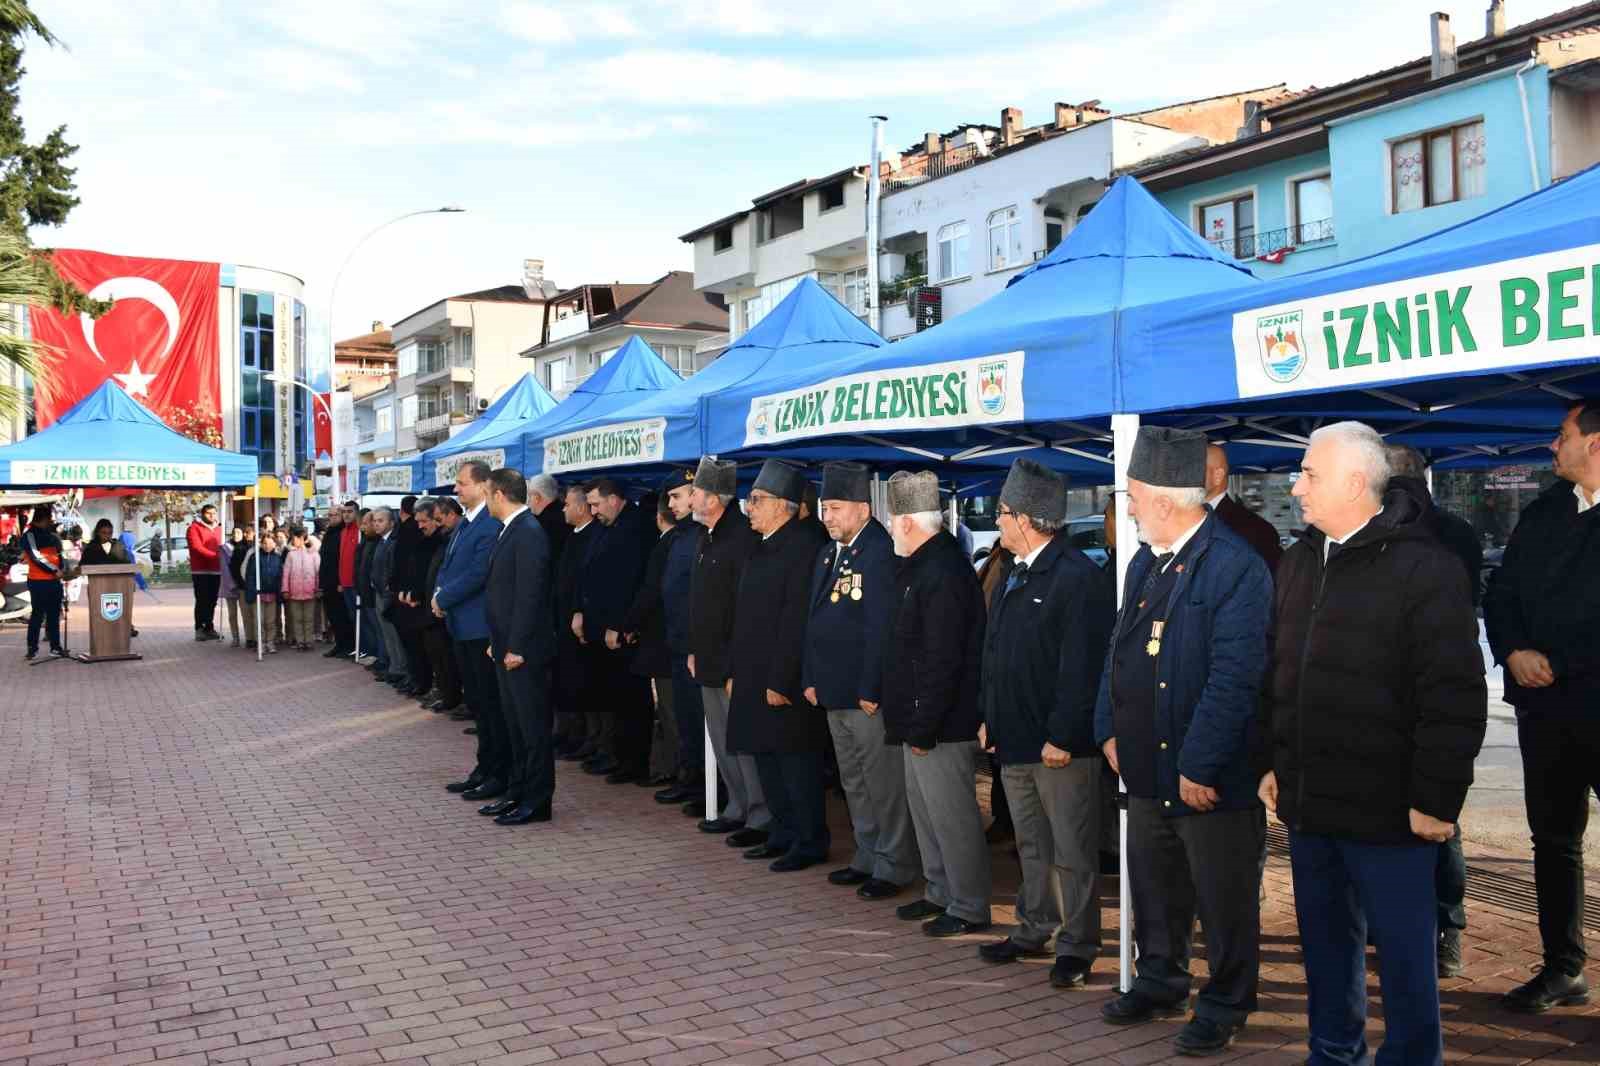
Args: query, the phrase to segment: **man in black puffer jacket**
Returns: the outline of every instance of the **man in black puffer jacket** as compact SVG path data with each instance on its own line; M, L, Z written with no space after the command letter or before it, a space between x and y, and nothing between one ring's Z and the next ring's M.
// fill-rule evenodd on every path
M1544 966L1530 981L1504 996L1505 1007L1528 1014L1590 1001L1585 979L1583 842L1591 795L1600 783L1600 535L1600 400L1572 404L1552 445L1553 471L1561 480L1524 509L1485 600L1485 621L1495 661L1504 665L1506 699L1515 706L1524 775L1526 808L1531 832Z
M1308 991L1308 1014L1313 1061L1362 1061L1365 1057L1364 943L1369 932L1378 949L1387 1038L1378 1059L1422 1066L1442 1063L1433 876L1438 844L1449 839L1470 785L1487 718L1487 695L1471 598L1458 561L1427 530L1420 501L1402 489L1384 495L1390 471L1381 437L1367 425L1345 421L1314 432L1294 492L1311 527L1285 555L1277 571L1277 613L1268 701L1270 757L1261 759L1261 798L1290 827L1292 868Z
M895 553L903 559L896 578L880 688L886 744L903 746L906 793L927 882L924 898L896 909L899 919L926 920L923 932L936 937L958 936L990 927L990 856L973 785L978 746L980 662L986 624L983 593L968 558L942 524L937 479L930 471L912 475L902 470L888 481L888 499Z

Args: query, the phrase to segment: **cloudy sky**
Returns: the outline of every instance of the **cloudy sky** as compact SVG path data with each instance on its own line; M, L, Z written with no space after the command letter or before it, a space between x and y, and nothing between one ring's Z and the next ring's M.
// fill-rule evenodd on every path
M413 219L383 231L352 261L339 290L334 331L348 336L455 292L519 280L522 258L543 257L555 282L642 281L693 263L678 234L740 208L761 192L866 160L871 112L889 115L888 144L905 146L964 121L996 123L1002 106L1020 106L1029 124L1045 120L1053 102L1098 99L1117 112L1272 84L1327 85L1427 53L1429 11L1450 10L1460 41L1482 35L1484 0L1466 6L1434 0L1344 0L1336 5L1286 5L1276 0L1040 0L996 5L929 0L914 5L873 0L652 0L648 3L393 0L33 0L64 48L29 47L22 90L27 131L35 140L60 123L78 145L80 206L64 228L35 233L38 244L269 266L304 278L314 323L323 317L334 272L363 232L403 212L452 203L468 213ZM1512 24L1568 6L1559 0L1509 0Z

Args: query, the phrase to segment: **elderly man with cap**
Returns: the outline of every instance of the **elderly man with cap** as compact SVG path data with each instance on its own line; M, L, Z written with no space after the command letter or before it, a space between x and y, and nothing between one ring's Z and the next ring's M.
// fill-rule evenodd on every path
M1137 977L1130 991L1104 1005L1103 1017L1114 1024L1135 1024L1186 1005L1190 989L1189 957L1196 913L1205 929L1209 979L1198 995L1194 1016L1174 1040L1179 1054L1211 1054L1225 1049L1256 1004L1259 963L1259 858L1266 826L1250 758L1265 669L1273 587L1266 560L1205 504L1207 444L1200 433L1146 426L1138 433L1129 468L1128 505L1143 544L1129 563L1124 598L1102 678L1095 718L1095 735L1128 790L1127 860L1138 948Z
M685 667L700 687L706 732L712 743L714 758L727 789L727 802L720 812L707 811L697 828L712 834L728 833L730 846L749 847L766 843L771 817L752 756L732 754L727 745L729 717L728 683L735 630L735 607L740 581L758 538L736 503L737 479L735 462L704 457L698 465L691 494L692 517L705 529L700 534L690 589L689 652ZM685 814L693 810L693 803L685 805Z
M1022 869L1015 934L979 949L980 957L995 964L1048 955L1047 941L1055 937L1055 961L1049 980L1058 988L1081 987L1101 949L1102 933L1098 890L1102 759L1094 740L1093 710L1114 609L1114 592L1108 575L1058 534L1066 520L1066 480L1031 459L1015 461L1000 492L997 519L1001 543L1017 560L1004 586L990 601L982 664L980 742L999 756Z
M891 536L870 512L870 473L865 465L849 462L829 462L823 468L819 515L832 541L821 550L813 566L803 669L806 701L826 709L842 786L848 802L856 849L850 865L829 874L831 884L857 887L857 896L870 900L890 898L917 877L920 866L905 793L903 756L885 744L883 719L879 711L883 647L892 606L896 563Z
M829 741L826 717L802 698L801 671L813 562L821 545L817 524L798 521L797 515L806 484L800 468L780 460L766 461L747 499L751 527L760 537L741 576L735 608L735 628L730 659L728 749L752 756L773 819L767 840L745 851L746 859L770 860L773 872L799 871L826 859L829 846L824 785L824 760Z
M705 722L700 689L687 669L690 627L690 593L696 556L700 547L701 530L692 520L693 471L679 470L669 477L661 489L667 506L676 523L660 579L665 641L669 658L671 699L679 757L678 782L654 794L657 803L687 803L703 815L704 753Z
M888 481L890 529L896 555L903 560L897 573L880 689L886 743L903 746L907 798L927 881L924 898L897 908L897 916L905 921L924 920L923 931L933 937L955 936L989 928L991 879L989 853L974 785L978 746L980 665L985 627L984 597L971 563L943 524L936 475L901 471Z

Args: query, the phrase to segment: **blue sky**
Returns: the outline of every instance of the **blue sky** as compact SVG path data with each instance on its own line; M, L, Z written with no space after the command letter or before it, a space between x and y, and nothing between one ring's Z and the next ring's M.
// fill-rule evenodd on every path
M1005 6L928 0L914 5L873 0L658 0L648 4L405 0L33 0L65 49L28 48L22 107L32 138L63 122L79 150L81 205L65 228L36 232L37 243L268 266L302 276L318 334L330 283L343 256L365 230L405 211L458 203L467 214L415 218L383 232L352 263L338 291L337 335L361 333L374 318L392 321L447 294L519 280L523 257L543 257L555 282L642 281L693 263L678 234L743 207L758 193L866 160L871 112L888 114L887 144L902 147L966 121L996 123L1002 106L1021 106L1028 124L1048 119L1053 101L1101 100L1116 112L1272 84L1327 85L1427 53L1429 11L1449 10L1461 42L1482 35L1484 0L1467 5L1401 0L1348 0L1333 6L1246 0L1039 0ZM1509 0L1513 25L1569 6L1549 0Z

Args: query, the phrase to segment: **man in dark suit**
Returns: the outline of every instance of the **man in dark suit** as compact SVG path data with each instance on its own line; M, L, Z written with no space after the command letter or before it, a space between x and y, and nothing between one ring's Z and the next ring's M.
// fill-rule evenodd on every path
M465 511L447 548L431 604L436 615L444 618L455 645L458 668L467 705L478 721L477 765L465 779L446 785L447 790L473 801L495 799L504 793L509 770L503 724L500 715L498 686L488 652L490 640L486 596L490 554L498 536L499 524L487 508L491 469L482 461L464 463L456 475L455 492Z
M503 467L491 473L490 512L502 527L490 554L487 612L491 634L490 657L496 675L509 752L506 797L479 810L501 826L550 821L555 780L549 697L549 665L554 656L553 614L550 604L549 548L542 527L526 506L526 483L519 471Z
M754 547L738 586L730 661L731 686L727 746L731 752L752 755L773 820L767 839L743 852L747 859L770 860L773 872L799 871L826 859L829 847L824 786L824 756L830 743L826 715L802 697L801 671L811 586L811 569L820 549L819 524L803 522L796 516L806 483L798 467L780 460L766 461L748 497L751 527L762 538Z
M850 864L829 874L831 884L857 887L857 896L870 900L891 898L920 874L920 863L905 793L903 757L885 744L883 720L878 709L882 671L882 649L892 608L896 563L891 536L871 514L869 469L860 463L831 462L824 465L820 502L820 518L830 537L813 564L802 676L806 701L825 710L853 828L855 851Z
M597 701L614 714L612 758L616 765L605 777L609 784L633 783L648 774L649 740L651 716L648 682L630 670L634 650L623 645L619 635L625 628L625 616L641 583L655 538L648 517L625 497L619 484L606 477L589 483L588 504L603 529L591 548L579 579L579 611L572 620L572 632L595 652L591 664Z
M565 760L587 760L600 754L603 737L601 708L585 706L589 653L571 629L572 617L579 612L579 579L593 538L599 533L582 486L569 484L564 490L561 517L569 532L555 565L554 596L557 645L554 685L557 728L556 754Z
M1279 533L1268 521L1245 507L1227 492L1230 467L1226 453L1220 445L1208 444L1206 451L1205 484L1206 503L1222 522L1248 544L1267 564L1270 571L1274 572L1283 553Z

